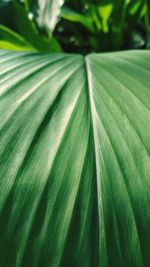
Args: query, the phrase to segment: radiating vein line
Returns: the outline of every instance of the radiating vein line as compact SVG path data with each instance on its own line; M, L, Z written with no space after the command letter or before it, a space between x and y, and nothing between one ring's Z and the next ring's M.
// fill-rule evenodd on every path
M9 79L10 78L14 75L14 71L15 71L19 70L18 74L20 71L20 67L24 67L23 69L25 70L31 68L33 66L37 67L38 66L38 68L37 70L41 67L39 66L38 65L39 63L43 63L43 66L47 64L44 63L47 61L49 62L49 60L47 57L44 61L43 58L36 57L38 58L34 59L34 63L33 60L33 59L29 57L29 58L27 57L25 62L24 63L23 65L20 59L20 56L19 59L17 62L7 69L5 65L4 71L0 74L0 83L2 80L2 82ZM8 74L12 74L12 76L7 76L5 75L10 75ZM10 63L12 63L12 60L10 60ZM4 62L2 63L6 63L8 62ZM36 64L37 62L37 65L35 65ZM5 79L2 78L4 77ZM16 72L15 74L17 74ZM16 60L16 57L15 58Z
M117 76L117 82L121 84L126 90L127 91L140 103L144 110L147 110L150 114L150 109L146 106L145 105L141 99L136 95L128 88L126 87L122 81L120 81L120 78L119 80ZM137 80L135 79L131 76L125 72L120 69L122 68L120 68L115 65L112 67L118 69L118 71L123 72L123 74L127 76L128 77L134 81L132 82L136 82L137 84ZM111 76L114 78L112 79L116 78L114 74L111 70L111 67L109 70L109 76ZM107 68L103 65L102 64L103 68L104 70L105 68L106 72L108 72L108 68Z
M122 112L126 117L131 126L135 131L141 141L142 144L149 158L150 157L149 150L148 152L147 148L143 142L142 138L137 130L129 117L129 116L126 115L128 114L125 114L123 109L120 103L118 103L118 102L111 93L111 98L112 96L113 100L118 106ZM132 96L132 92L130 92L131 91L119 80L116 81L121 84L123 87L125 89L129 91L129 93L131 93L131 94ZM109 76L112 76L114 79L114 75L109 71ZM145 109L149 112L150 112L150 110L146 109L146 108L142 102L142 107L143 105ZM108 94L108 90L105 88L107 92L108 95L110 95L110 90ZM106 71L107 73L107 69L105 69ZM133 95L134 97L134 94Z
M124 182L124 187L125 187L128 198L129 198L128 201L130 203L130 207L132 212L132 215L134 219L134 224L137 235L137 238L140 246L139 246L141 251L141 255L142 257L142 253L140 240L137 228L135 217L134 211L131 200L130 201L130 196L128 190L127 191L127 186L125 182L124 177L122 174L121 167L120 169L120 164L118 160L118 156L116 154L116 150L115 150L113 145L110 139L106 129L103 124L102 120L99 118L100 119L99 123L101 120L101 126L106 135L113 152L116 160L117 161L117 165L119 169L120 175L122 178L123 184ZM105 168L107 172L107 168L105 166ZM109 178L109 175L108 176Z
M120 63L124 63L121 65L128 66L126 65L130 66L130 64L133 70L138 70L142 71L142 74L143 72L146 76L149 75L150 72L149 69L144 68L147 66L145 64L144 66L140 64L139 65L139 61L137 62L132 61L127 58L123 57L119 57L115 58L113 57L109 57L114 61L112 62ZM131 74L131 73L129 74L128 72L124 72L116 65L115 64L115 68L120 69L118 70L122 72L126 74L124 75L127 75L137 83L137 81ZM142 59L140 59L140 62L142 62ZM149 89L147 86L146 89ZM143 63L145 63L144 61Z
M45 84L52 79L51 76L45 76L41 81L40 79L39 83L36 83L28 93L24 94L22 98L19 98L19 102L17 103L18 105L14 107L13 113L12 110L4 125L1 125L0 133L2 131L4 126L10 121L12 117L17 111L21 106L23 103L27 102L27 101L29 98L30 97ZM33 73L32 72L31 78L36 74L43 69L44 71L44 69L49 67L51 63L48 63ZM20 83L13 86L14 87L20 86L27 78L27 77L18 82ZM57 71L52 74L55 75L59 72L61 71L62 67L61 68L56 70ZM72 62L66 65L63 65L63 67L69 67L69 65L72 65ZM78 66L77 66L75 70L77 70ZM72 76L72 73L68 74ZM29 75L28 78L30 77ZM11 89L12 91L12 86ZM7 94L7 91L6 92Z
M34 134L33 140L32 140L30 145L25 155L24 154L24 158L22 160L21 167L20 165L19 169L15 178L14 179L15 184L18 176L19 174L20 176L20 170L24 168L22 166L25 165L23 164L27 162L26 160L28 156L29 156L31 151L30 150L32 149L30 149L34 141L35 137L36 135L37 137L37 131L38 133L40 128L41 130L41 123L40 125ZM61 89L61 91L65 89L65 84L66 86L68 82L75 73L79 71L79 68L75 67L77 68L74 67L72 73L66 74L69 75L69 78L66 83L64 80L64 83L60 86L59 90L56 95L55 94L52 101L51 99L51 103L50 107L48 107L48 110L51 108L51 105L53 105L53 102L56 102L56 100L60 91ZM48 77L46 81L47 82L51 77ZM46 115L48 111L47 111L46 109L45 113ZM43 120L44 120L43 118L42 122L43 124ZM13 187L12 190L10 191L13 191ZM60 71L59 69L58 73ZM13 117L9 118L12 119L12 118ZM62 133L61 134L63 137ZM43 128L42 130L44 130Z
M10 82L9 87L8 89L8 83L7 85L6 83L6 79L5 81L3 90L1 89L2 90L1 95L7 94L9 89L12 90L17 86L19 86L19 84L20 84L25 80L30 78L31 76L31 78L39 72L40 72L51 65L53 63L50 61L46 62L46 65L44 60L44 66L42 63L42 66L36 66L33 62L33 66L35 66L35 69L31 71L28 66L27 71L27 73L23 75L22 74L23 78L22 80L22 76L20 80L19 74L22 73L22 69L21 71L16 73L12 76L8 78L7 79L9 80L13 78L17 78L18 79L13 81L13 85L12 86L12 81ZM64 58L56 60L55 61L56 63L61 61L62 60L66 59ZM68 66L72 64L74 62L74 58L73 60L70 61L72 62L67 63ZM62 64L60 68L61 69L65 66L63 65L62 67ZM6 86L7 86L6 89L5 86ZM2 87L2 84L1 85Z
M129 117L124 111L121 105L113 96L112 94L111 96L113 100L119 108L121 110L122 114L123 114L125 115L127 119L130 124L131 128L134 129L134 130L136 134L137 136L138 134L139 140L140 140L142 145L143 145L145 151L148 157L150 157L149 151L148 150L144 143L142 138L137 130ZM124 89L127 89L127 87L119 80L116 81L122 85ZM107 92L108 95L110 96L110 93L108 93L108 90L105 88ZM114 79L114 77L109 71L109 75L111 75ZM149 110L148 111L149 113Z
M66 127L64 128L65 125L67 126L68 124L67 120L66 122L67 123L63 126L64 130L60 132L62 133L60 133L61 135L60 142L62 142L62 137L64 136L64 132L66 129ZM76 105L76 104L74 104L71 108L72 112L71 110L70 116L71 116L72 113ZM76 102L78 98L79 100L80 95L80 91L79 94L78 94L76 99L74 99L74 103L77 103ZM56 155L54 156L53 161L53 163L55 159L57 154L57 150L56 152ZM57 147L61 146L59 145L61 144L57 142ZM52 169L52 162L50 165ZM69 121L71 117L69 117L68 116ZM37 204L38 206L38 203ZM36 213L36 210L35 211Z
M68 119L67 124L66 122L65 128L63 125L63 131L61 131L61 136L58 144L58 141L57 144L57 148L54 155L54 152L53 155L53 159L51 163L50 165L49 163L49 174L47 176L47 180L46 178L45 184L42 190L38 199L38 202L36 203L36 207L32 213L32 217L30 223L27 225L30 225L30 227L28 227L28 232L27 239L28 240L24 241L24 245L23 243L22 246L21 250L24 251L26 246L27 246L28 241L31 229L32 229L32 227L36 213L36 211L40 202L42 195L46 187L47 186L48 186L50 174L54 163L56 158L59 151L59 146L60 148L62 141L63 143L63 138L68 127L69 122L71 119L73 115L74 109L76 108L76 104L73 105L70 116ZM78 103L77 102L80 97L80 94L78 94L76 99L74 99L74 103ZM37 257L37 261L40 256L40 248ZM48 223L45 219L45 223L47 224L46 230L47 229L49 222L48 220ZM55 197L55 202L57 197L57 196L59 192L59 189ZM62 180L60 184L59 183L59 188L61 187ZM50 206L52 206L52 200L50 203ZM50 209L48 213L50 216ZM20 262L22 261L20 257ZM45 228L43 225L43 229ZM41 249L42 251L42 246ZM22 256L23 258L23 253ZM53 205L54 207L54 204ZM46 235L46 232L45 233Z
M97 192L98 210L99 229L99 231L101 231L100 227L101 223L101 216L103 212L102 200L101 191L101 186L100 182L101 180L100 161L99 155L100 151L98 151L99 147L98 140L97 126L96 126L98 118L98 117L95 106L93 95L93 90L92 75L90 67L90 62L88 57L85 57L85 64L88 90L89 101L91 117L91 121L93 132L93 138L95 155L96 167L96 176L97 188ZM99 246L98 250L100 251L100 232L99 235ZM107 260L106 261L107 263Z
M110 91L107 91L109 90L105 88L107 87L103 87L105 86L101 83L102 88L106 91L105 92L110 99L112 98L114 102L118 107L118 108L121 112L126 118L129 123L130 127L134 130L134 133L138 136L139 140L139 141L143 147L145 151L146 155L147 153L148 158L150 158L150 155L148 150L147 149L147 148L143 142L143 141L140 135L135 127L132 122L128 115L124 112L122 105L114 98L113 94L110 95ZM120 80L117 81L122 85L123 85L123 88L126 89L126 87L120 82ZM111 74L113 77L113 78L115 77ZM106 107L106 102L105 105ZM104 104L104 101L103 102ZM114 119L115 121L115 118Z
M132 213L134 215L133 208L131 204L131 208L132 208ZM120 165L119 162L118 163L119 165L118 166L120 168ZM121 169L120 169L120 174L121 174ZM118 162L118 158L116 157L117 160ZM126 184L125 184L125 187L126 187ZM128 191L127 191L127 194L128 194ZM135 218L134 218L134 221L135 221ZM137 235L138 235L138 232L137 232ZM138 236L138 239L139 239L139 236ZM129 197L130 200L130 197ZM145 148L145 146L144 147ZM115 152L114 150L113 150ZM143 104L143 103L142 103ZM107 136L108 136L108 135ZM142 141L142 140L141 140ZM142 253L142 252L141 252ZM142 254L141 255L142 255Z
M47 59L53 64L46 66L41 73L39 68L39 76L33 73L7 88L1 98L1 104L6 110L1 115L4 127L1 131L3 155L1 180L3 185L1 197L2 223L0 248L1 248L0 264L15 264L19 267L28 265L28 256L30 260L29 266L34 265L34 267L42 265L55 267L59 267L66 246L70 245L67 236L75 233L70 232L74 211L79 197L81 208L78 231L79 236L75 237L75 249L72 253L71 263L75 265L82 265L82 260L85 267L93 264L89 255L94 255L94 248L98 251L99 263L95 266L110 267L114 259L122 266L126 265L145 266L148 261L149 229L148 225L150 217L148 210L150 199L148 193L148 176L150 156L149 149L149 140L148 132L150 128L146 124L149 120L150 111L147 97L149 96L148 83L143 77L138 85L140 69L135 63L122 59L122 52L116 58L114 54L98 56L87 56L85 60L74 56L63 56L64 60L59 59L55 65L56 56L52 54L49 59L41 54L43 64ZM86 232L89 226L86 222L90 213L87 208L90 203L90 193L94 195L92 208L96 209L96 224L99 228L98 233L93 229L98 236L98 245L92 242L92 248L86 248L86 242L91 241L90 231ZM17 65L16 74L12 76L13 68L1 77L1 81L6 76L10 82L22 72ZM20 63L27 64L27 57L33 54L20 53ZM13 62L14 54L9 52L5 55L13 58L6 64L1 55L2 61L8 68ZM88 153L91 166L86 169L88 176L84 173L84 167ZM37 219L41 217L38 212L45 208L42 222L38 224ZM124 134L121 118L125 119L128 128ZM13 249L10 253L10 258L5 258L7 251L12 244ZM137 163L142 156L146 160L138 167ZM128 102L127 108L123 101L124 91ZM135 109L139 115L138 119L131 104L136 102ZM128 67L135 70L134 75L129 75ZM148 77L148 68L143 71L144 77ZM115 255L111 255L111 245L115 241L115 245L112 250ZM89 152L89 140L91 140L92 153ZM132 89L129 82L134 83L137 87ZM141 52L137 60L143 55L147 54ZM142 151L140 155L134 155L139 152L140 147ZM137 177L136 187L132 188ZM128 142L128 135L132 137ZM93 220L90 216L89 224ZM15 105L10 106L13 100ZM112 222L113 229L109 228ZM26 83L32 88L27 88ZM129 79L125 84L125 78ZM92 168L90 174L88 168ZM34 65L39 61L35 60ZM77 195L82 191L81 196Z
M120 56L116 58L112 56L111 59L112 57L113 61L120 62L122 61L124 63L128 63L126 64L132 65L136 68L142 70L143 73L148 74L149 74L149 68L146 67L148 67L147 65L149 62L150 58L149 57L147 61L147 58L145 58L141 57L139 62L139 60L136 60L137 59L133 57L133 54L131 57L129 53L127 57ZM142 63L144 64L139 64ZM134 62L134 58L135 60ZM149 53L148 54L149 56Z

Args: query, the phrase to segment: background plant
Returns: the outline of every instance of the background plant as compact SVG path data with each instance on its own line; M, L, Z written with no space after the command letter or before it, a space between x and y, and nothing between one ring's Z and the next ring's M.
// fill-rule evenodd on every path
M145 48L149 48L149 28L150 4L148 0L123 0L119 1L115 0L87 1L82 0L78 1L70 0L49 1L11 0L2 0L0 4L0 10L1 14L0 19L0 47L2 48L7 46L17 50L25 50L28 46L28 50L49 51L55 51L76 52L86 54L90 52L114 51L119 50Z

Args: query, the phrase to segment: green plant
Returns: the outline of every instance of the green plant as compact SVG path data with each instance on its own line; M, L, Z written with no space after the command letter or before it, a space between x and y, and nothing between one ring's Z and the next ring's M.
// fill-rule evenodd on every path
M0 19L0 23L22 36L29 44L30 48L40 51L58 51L62 50L68 52L75 52L85 54L92 52L111 51L115 51L127 49L133 49L149 47L149 15L150 5L148 0L123 0L119 1L115 0L87 1L82 0L78 1L70 0L63 1L45 0L25 0L21 1L17 0L11 0L7 1L3 1L2 8L0 8L2 15L2 19ZM3 27L2 35L0 29L0 38L5 39ZM8 47L8 29L6 29L7 45ZM5 47L5 43L0 44L1 48ZM10 22L8 24L8 14L10 18ZM18 50L18 44L15 49Z
M149 249L150 245L150 215L149 210L150 196L149 192L150 184L150 79L150 51L134 51L103 53L94 53L86 56L76 54L62 53L63 42L59 44L59 38L44 15L42 26L39 26L39 19L37 11L36 2L27 0L23 5L14 0L12 7L16 11L16 21L12 30L3 24L0 29L2 38L0 44L5 50L0 50L0 164L1 168L0 181L0 266L7 267L150 267ZM35 19L30 22L27 15L28 11L33 12ZM66 17L58 4L58 11ZM48 0L43 2L47 5L53 1ZM106 19L103 26L107 28Z

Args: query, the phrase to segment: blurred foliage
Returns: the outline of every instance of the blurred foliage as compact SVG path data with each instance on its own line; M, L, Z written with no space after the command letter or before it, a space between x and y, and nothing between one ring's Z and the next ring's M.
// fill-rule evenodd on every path
M149 1L141 0L113 0L89 1L79 0L81 1L68 0L64 6L62 10L62 18L58 24L56 30L56 35L58 39L62 44L63 48L67 51L68 49L74 51L82 53L87 53L91 51L113 51L118 50L129 49L146 48L148 40L149 11Z
M91 1L87 0L68 0L64 1L60 0L43 0L43 3L39 0L0 0L0 24L4 25L0 29L0 48L9 47L13 47L20 50L53 51L78 52L77 53L86 54L90 52L112 51L130 49L144 49L150 47L150 0L95 0Z

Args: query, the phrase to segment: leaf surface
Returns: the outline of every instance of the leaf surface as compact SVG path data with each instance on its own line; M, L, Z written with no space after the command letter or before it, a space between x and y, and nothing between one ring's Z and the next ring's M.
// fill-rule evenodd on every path
M56 25L61 12L61 8L64 2L64 0L33 0L28 0L26 1L27 7L28 9L33 12L35 16L39 27L40 27L47 30L48 32L50 31L51 33L54 29Z
M4 26L0 24L0 48L3 49L13 50L20 51L36 51L36 49L30 44L21 36L17 33Z
M93 54L84 58L78 55L54 54L43 54L1 51L0 56L0 157L1 170L0 175L0 266L8 267L89 267L149 267L150 227L150 214L149 210L150 200L150 101L150 53L146 51L137 51L100 54Z

